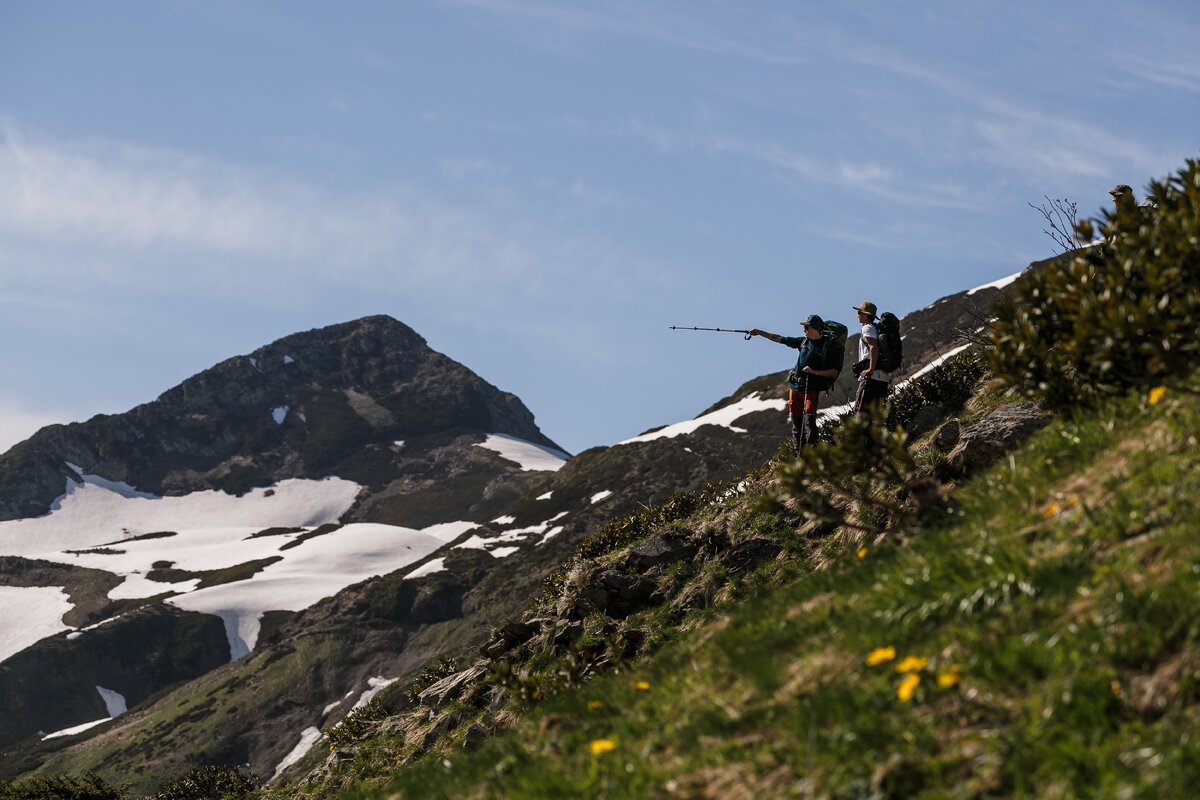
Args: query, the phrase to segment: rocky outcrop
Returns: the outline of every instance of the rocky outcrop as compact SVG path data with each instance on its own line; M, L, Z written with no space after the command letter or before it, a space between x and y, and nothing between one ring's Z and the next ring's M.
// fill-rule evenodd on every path
M49 733L107 717L107 711L97 686L122 694L129 708L166 687L184 682L228 662L229 646L222 621L214 616L184 611L162 603L138 609L81 634L65 634L45 639L0 663L0 708L5 709L0 721L0 748L40 732Z
M1035 404L1026 402L1002 405L961 431L957 442L947 457L948 464L958 472L966 474L988 465L1012 450L1049 421L1050 417Z

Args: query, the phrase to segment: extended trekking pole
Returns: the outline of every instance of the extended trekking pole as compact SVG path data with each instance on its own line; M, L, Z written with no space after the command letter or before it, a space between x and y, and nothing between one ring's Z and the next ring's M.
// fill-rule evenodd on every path
M668 328L674 330L710 331L717 332L728 332L745 334L744 338L749 341L752 337L750 330L740 329L722 329L720 328L676 326L673 325Z

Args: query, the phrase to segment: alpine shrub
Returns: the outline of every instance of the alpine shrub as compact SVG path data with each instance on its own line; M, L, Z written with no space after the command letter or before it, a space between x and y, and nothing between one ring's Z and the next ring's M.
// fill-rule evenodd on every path
M350 745L375 731L379 723L397 713L396 709L378 698L374 698L360 708L350 712L336 725L324 733L331 750L340 747Z
M408 685L404 691L404 696L409 702L414 704L418 702L420 693L437 682L458 672L460 669L455 659L451 658L442 658L437 662L424 668Z
M89 773L79 778L61 776L33 777L6 784L0 784L0 800L121 800L127 796L125 786L114 786L95 774Z
M921 408L932 404L942 404L955 411L960 409L972 395L980 380L987 373L987 363L984 357L976 352L970 350L951 358L893 391L890 398L887 425L892 428L902 427L906 428Z
M848 526L872 533L883 531L920 510L920 502L912 490L924 482L906 445L906 435L900 429L890 429L862 415L854 415L845 420L840 430L838 443L823 443L805 450L802 459L780 465L775 492L768 503L790 500L797 512L822 527Z
M167 783L153 796L153 800L238 800L252 796L258 788L258 782L255 776L243 773L235 767L211 765L191 770L177 780Z
M1096 220L1083 220L1076 229L1080 241L1091 241L1097 224L1103 241L1023 277L1014 286L1011 296L997 307L991 364L998 379L1051 408L1062 409L1137 387L1160 385L1174 375L1190 373L1200 355L1196 326L1200 313L1200 161L1192 160L1172 178L1151 184L1151 194L1158 204L1157 210L1136 207L1130 198Z

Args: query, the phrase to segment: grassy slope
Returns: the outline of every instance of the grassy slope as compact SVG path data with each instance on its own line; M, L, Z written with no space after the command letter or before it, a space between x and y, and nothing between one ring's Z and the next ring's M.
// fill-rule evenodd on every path
M472 754L452 746L450 737L379 788L390 744L363 745L375 764L356 769L364 779L348 796L454 797L699 796L975 797L995 794L1050 797L1186 797L1200 779L1200 750L1196 738L1200 625L1192 614L1200 591L1200 446L1200 400L1172 393L1151 408L1142 397L1116 401L1076 420L1054 422L1014 455L959 488L953 522L892 535L859 557L856 542L790 548L796 558L771 564L726 594L750 596L689 614L675 631L655 629L662 648L537 705ZM912 697L902 702L897 664L909 654L928 659ZM896 648L896 660L868 667L867 654L885 645ZM604 739L616 745L609 753L593 754L590 745ZM957 670L961 680L940 688L936 677ZM631 621L665 625L652 609ZM743 518L761 527L761 516L746 511Z

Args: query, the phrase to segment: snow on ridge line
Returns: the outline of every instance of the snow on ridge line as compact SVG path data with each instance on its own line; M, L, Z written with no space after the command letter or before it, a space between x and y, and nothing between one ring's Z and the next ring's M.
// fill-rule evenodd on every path
M997 280L974 288L965 293L969 296L989 288L998 289L1003 289L1015 281L1023 274L1024 269L1013 274Z
M616 443L620 445L651 441L663 438L671 438L690 433L705 425L716 425L725 427L736 433L747 433L745 429L738 428L732 423L748 414L763 410L781 411L786 409L786 400L781 398L772 400L763 399L760 392L755 392L742 399L691 420L681 422Z
M562 467L570 457L567 453L553 448L529 442L507 434L493 433L487 435L485 441L475 445L496 452L503 458L518 464L525 471L556 471Z

